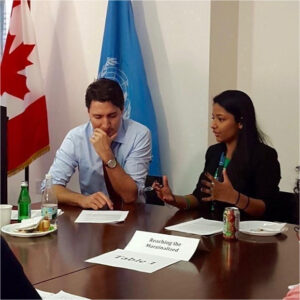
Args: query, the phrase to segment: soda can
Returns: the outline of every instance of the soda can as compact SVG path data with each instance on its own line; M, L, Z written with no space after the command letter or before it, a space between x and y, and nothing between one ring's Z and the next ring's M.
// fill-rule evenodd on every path
M238 236L239 227L240 219L240 213L238 208L234 207L226 207L223 214L223 238L226 240L237 240Z

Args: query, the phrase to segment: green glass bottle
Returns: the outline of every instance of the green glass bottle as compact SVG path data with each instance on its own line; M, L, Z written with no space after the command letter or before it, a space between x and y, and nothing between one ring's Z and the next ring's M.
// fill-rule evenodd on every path
M31 217L31 200L29 195L28 186L28 182L26 181L22 181L21 186L21 190L18 201L18 220L20 223L23 219L27 219Z

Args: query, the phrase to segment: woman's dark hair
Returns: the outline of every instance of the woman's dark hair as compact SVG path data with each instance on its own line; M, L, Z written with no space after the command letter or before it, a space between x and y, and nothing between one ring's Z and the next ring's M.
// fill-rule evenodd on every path
M235 170L246 171L247 166L249 161L251 157L251 152L256 144L261 143L265 143L265 136L259 129L256 122L255 110L252 101L249 96L245 93L241 91L235 90L227 90L218 95L213 98L213 102L218 104L224 108L228 112L234 116L236 122L242 123L242 127L239 132L238 138L237 145L232 157L231 165L231 169L234 168Z
M85 100L86 106L89 110L92 101L106 102L110 102L114 105L123 110L124 106L124 96L121 88L117 82L113 80L105 78L100 78L95 81L89 85L86 91Z

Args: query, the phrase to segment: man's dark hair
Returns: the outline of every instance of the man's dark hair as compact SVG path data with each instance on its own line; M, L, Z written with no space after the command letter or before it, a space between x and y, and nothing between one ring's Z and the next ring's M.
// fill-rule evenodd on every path
M124 106L124 97L123 92L121 88L117 82L113 80L105 78L100 78L95 81L88 86L85 97L86 106L89 110L92 101L106 102L110 102L114 105L122 110L123 110Z

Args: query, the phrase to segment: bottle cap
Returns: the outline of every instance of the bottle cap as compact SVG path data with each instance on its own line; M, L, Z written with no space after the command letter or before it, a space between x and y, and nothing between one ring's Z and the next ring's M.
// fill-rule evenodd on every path
M22 181L21 183L21 187L28 187L28 182L26 181Z

